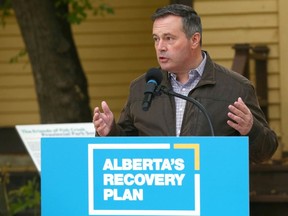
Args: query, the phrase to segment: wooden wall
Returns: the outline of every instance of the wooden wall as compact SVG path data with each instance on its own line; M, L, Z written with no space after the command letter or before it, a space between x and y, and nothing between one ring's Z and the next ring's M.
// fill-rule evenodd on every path
M269 121L272 128L276 131L280 138L282 133L280 112L281 108L280 70L279 66L280 62L279 49L279 9L277 0L199 0L195 0L194 7L202 18L203 30L203 48L207 50L215 61L231 69L234 55L234 50L232 46L237 43L248 43L253 46L258 45L267 45L270 50L268 60L268 92L269 114ZM254 65L252 60L250 63L250 71L254 71Z
M280 98L281 104L280 108L281 126L281 136L282 146L281 146L285 152L288 152L288 95L287 97L288 90L288 42L287 38L288 32L288 24L287 26L288 15L287 11L288 5L288 1L286 0L278 0L279 16L278 21L279 19L279 57L280 63L279 61L280 81Z
M126 100L130 81L146 71L151 67L156 66L157 62L155 57L151 32L152 22L150 18L155 9L168 4L169 0L159 0L155 1L139 0L135 1L129 0L105 0L109 5L113 7L115 11L115 15L97 16L89 15L87 20L81 24L73 26L74 36L76 42L83 67L88 79L89 87L89 93L91 97L91 107L99 105L102 100L107 100L111 106L117 117ZM19 28L14 17L9 17L5 28L0 28L0 126L11 126L19 124L29 124L40 123L39 114L33 79L31 69L27 55L19 60L17 63L9 63L10 59L18 54L24 47Z
M19 60L17 63L10 63L10 59L17 56L20 51L24 49L22 38L16 21L14 17L9 17L4 28L0 27L0 126L8 126L23 123L34 123L39 122L39 117L38 110L31 69L27 55Z
M77 44L79 48L79 52L88 80L90 88L91 106L94 107L100 104L102 100L106 100L110 105L117 117L123 107L127 97L130 82L141 74L147 71L150 67L157 66L152 37L152 22L150 18L156 8L166 5L168 0L156 1L139 0L135 1L123 0L119 1L115 0L110 0L110 5L115 9L115 14L102 17L89 16L88 20L79 26L74 26L75 38Z
M169 0L148 1L144 0L106 0L114 8L115 14L102 17L89 16L85 22L78 26L73 26L74 35L83 67L87 76L89 84L89 92L91 99L91 107L99 105L102 100L107 100L117 117L125 102L131 80L146 71L151 67L157 66L151 35L152 23L149 18L155 9L169 3ZM283 120L287 122L287 114L282 110L287 106L287 99L282 104L284 92L281 92L280 85L282 81L282 89L288 89L283 84L283 71L286 66L283 60L281 64L279 52L285 55L285 50L280 45L286 41L285 36L279 37L279 25L286 26L287 15L283 8L288 6L287 0L194 0L194 7L202 18L203 26L203 48L208 51L213 59L226 67L231 68L234 55L233 45L237 43L249 43L253 45L266 44L270 49L268 65L269 122L280 138L283 133L286 137ZM21 59L18 63L10 64L9 59L14 56L24 47L16 21L13 17L8 19L6 27L0 30L0 126L11 126L17 124L31 124L39 122L38 109L31 70L27 56ZM287 137L284 141L288 152ZM250 69L253 70L253 62ZM288 31L284 29L283 34Z

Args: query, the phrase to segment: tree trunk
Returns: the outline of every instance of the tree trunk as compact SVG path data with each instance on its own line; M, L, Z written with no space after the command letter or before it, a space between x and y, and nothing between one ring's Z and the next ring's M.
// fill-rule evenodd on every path
M40 112L41 119L41 123L55 123L84 122L91 121L92 114L89 105L89 97L87 87L87 81L80 62L74 42L70 24L58 15L66 14L69 6L65 5L59 8L55 8L55 0L12 0L12 6L16 15L31 63L33 72Z

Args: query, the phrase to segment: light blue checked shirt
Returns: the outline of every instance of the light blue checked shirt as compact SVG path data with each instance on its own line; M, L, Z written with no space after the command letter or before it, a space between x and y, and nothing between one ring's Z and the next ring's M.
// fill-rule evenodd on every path
M188 96L189 92L197 85L200 80L203 73L206 62L206 54L202 51L203 59L202 61L197 68L193 69L190 70L189 75L189 80L184 84L178 82L176 78L177 78L175 74L171 73L170 74L170 79L174 92L181 94L185 96ZM179 136L180 134L183 118L185 108L186 104L186 100L180 99L182 98L175 97L176 111L176 135Z

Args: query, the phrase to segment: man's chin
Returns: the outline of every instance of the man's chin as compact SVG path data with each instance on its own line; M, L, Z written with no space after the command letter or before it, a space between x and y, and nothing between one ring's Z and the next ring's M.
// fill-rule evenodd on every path
M163 63L159 64L162 70L167 71L172 71L172 67L166 64L161 64Z

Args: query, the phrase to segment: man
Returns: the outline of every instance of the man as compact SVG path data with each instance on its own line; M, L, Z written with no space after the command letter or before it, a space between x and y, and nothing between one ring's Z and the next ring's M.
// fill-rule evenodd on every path
M162 85L180 94L196 99L206 108L214 127L216 136L237 136L242 135L249 136L250 158L251 162L259 162L269 159L275 151L278 145L276 134L270 129L260 108L251 82L242 76L213 62L208 53L202 50L202 32L201 19L191 7L175 4L158 9L152 17L153 22L153 39L158 61L163 75ZM106 102L102 102L101 106L103 111L101 112L99 107L95 107L93 121L98 136L206 136L211 134L206 118L196 106L181 99L163 94L154 98L148 111L142 111L142 104L146 83L144 74L131 83L129 97L117 124L114 120L114 116Z

